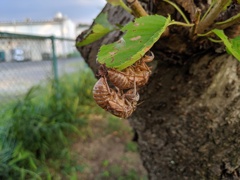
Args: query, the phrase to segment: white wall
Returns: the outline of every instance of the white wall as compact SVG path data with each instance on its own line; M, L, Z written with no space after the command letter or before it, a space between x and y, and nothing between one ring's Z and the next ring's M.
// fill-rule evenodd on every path
M73 21L67 19L62 21L56 22L55 21L49 22L44 22L37 24L26 23L25 25L14 24L14 23L10 25L1 25L1 22L0 25L0 31L5 32L18 33L36 35L49 36L53 35L57 37L76 38L75 25Z
M0 23L0 31L21 34L25 34L45 36L50 36L54 35L56 37L60 37L74 39L76 38L76 27L75 23L71 20L67 18L63 17L58 17L56 16L53 20L49 21L31 21L6 23ZM41 55L43 52L47 52L51 53L51 47L50 40L45 40L49 42L47 44L43 41L27 39L20 40L18 39L10 39L2 40L0 39L0 50L4 50L6 54L7 61L11 60L10 50L14 48L18 48L22 49L32 55L32 60L41 60ZM70 53L71 53L75 50L75 42L64 41L56 40L56 52L57 56L65 56ZM6 43L5 41L11 42L5 46L1 46L2 43Z

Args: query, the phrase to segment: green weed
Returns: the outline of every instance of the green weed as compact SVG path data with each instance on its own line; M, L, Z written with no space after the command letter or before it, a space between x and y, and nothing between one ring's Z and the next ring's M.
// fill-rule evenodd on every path
M132 169L125 171L121 166L117 165L109 165L109 166L95 178L98 180L106 180L110 179L123 180L147 180L147 177L139 175L136 170Z
M88 69L82 70L78 73L63 76L58 82L50 81L48 85L43 87L39 86L33 87L22 99L0 112L3 118L0 121L0 179L49 179L60 176L58 172L61 172L62 176L68 178L73 179L81 168L78 166L75 167L71 159L68 148L70 143L68 136L73 133L81 134L81 127L87 126L87 119L89 114L96 110L91 94L93 85L95 81L92 73ZM63 159L63 161L54 161L57 159Z
M125 147L126 151L135 152L139 151L138 150L137 144L134 142L130 141L129 143L128 141Z

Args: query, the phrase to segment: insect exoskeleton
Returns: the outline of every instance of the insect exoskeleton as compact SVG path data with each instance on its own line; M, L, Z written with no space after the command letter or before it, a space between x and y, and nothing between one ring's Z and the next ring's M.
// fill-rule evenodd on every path
M137 105L133 104L126 99L122 97L121 97L118 99L111 100L110 99L109 104L111 108L108 109L108 111L112 113L114 115L121 118L126 118L130 116L136 108L136 106Z
M110 99L111 90L110 90L104 77L101 77L96 83L93 88L93 96L97 104L104 109L107 109L109 99Z
M133 66L128 67L122 71L119 71L115 69L111 68L108 69L107 72L109 80L113 83L112 84L121 89L129 89L133 88L134 84L135 81L138 88L145 85L148 81L151 71L149 67L147 66L146 62L150 62L154 59L154 55L150 50L150 55L146 54L138 61L132 65Z
M136 108L139 99L139 95L137 92L137 88L145 85L148 81L151 71L149 67L147 66L146 62L151 62L154 58L153 52L150 52L150 55L146 54L139 60L131 66L121 71L111 68L107 68L104 64L99 67L98 75L102 77L97 81L93 89L93 96L97 104L104 109L114 115L122 118L126 118L130 116ZM106 76L115 87L114 89L109 87Z
M133 85L129 78L133 73L131 68L129 68L131 67L127 68L123 71L119 71L115 69L111 68L108 69L108 78L112 84L121 89L128 89L133 88Z
M114 115L122 118L126 118L129 117L136 108L136 104L134 100L129 100L119 91L118 93L116 90L109 87L105 77L101 77L96 83L93 89L93 96L97 104L101 107Z
M117 116L122 118L126 118L130 116L135 110L140 97L139 96L139 95L136 88L136 82L134 85L134 89L131 89L129 90L125 93L120 93L124 91L119 90L117 91L118 93L118 97L115 97L113 102L110 99L109 103L112 109L112 114L116 115Z
M136 106L138 101L139 101L140 97L139 93L137 91L136 83L134 83L134 88L132 89L127 90L126 94L125 92L123 96L130 102L131 102L133 106Z
M124 95L127 100L133 104L136 105L140 98L139 93L133 94L134 90L133 92L133 89L131 89L127 91Z

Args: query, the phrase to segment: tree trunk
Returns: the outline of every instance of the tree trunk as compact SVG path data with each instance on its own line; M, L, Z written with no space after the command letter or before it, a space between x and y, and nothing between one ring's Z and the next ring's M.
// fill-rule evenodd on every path
M169 55L165 53L165 59L159 51L161 45L157 44L152 49L156 57L152 65L153 73L147 85L140 90L141 103L133 114L129 119L131 126L136 132L138 136L137 140L142 161L149 174L149 179L157 180L162 179L170 180L189 179L236 179L240 178L240 160L239 156L240 142L240 114L239 110L240 104L240 65L238 61L231 56L224 54L217 54L211 49L207 50L203 52L181 57L181 58L188 57L183 63L176 63L176 61L166 60ZM91 67L96 73L96 55L100 45L114 41L119 38L120 32L115 32L90 45L78 49ZM120 12L117 17L109 16L110 22L124 24L133 19L119 8L111 8L108 4L103 11L116 12ZM81 39L81 35L77 40Z
M165 63L158 59L158 65L147 86L142 90L141 97L142 104L138 106L137 110L131 118L130 122L133 128L137 131L139 148L143 163L149 174L149 179L220 179L226 176L239 176L238 171L240 163L239 155L240 139L240 125L239 121L240 117L239 107L240 103L240 90L239 86L240 70L239 62L228 55L223 55L219 56L209 53L207 54L190 60L189 64L182 66L176 66Z

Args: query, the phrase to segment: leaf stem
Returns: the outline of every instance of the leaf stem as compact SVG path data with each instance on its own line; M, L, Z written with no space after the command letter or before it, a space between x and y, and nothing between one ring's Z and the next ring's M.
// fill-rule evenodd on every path
M168 25L168 26L173 25L178 25L187 27L191 27L195 25L194 24L186 23L181 22L172 20Z
M168 3L172 5L181 15L187 24L190 24L189 20L187 18L180 8L174 3L168 0L163 0L163 1Z
M216 18L220 13L226 4L229 0L218 0L218 2L214 4L214 5L210 11L202 21L200 21L198 28L197 34L198 33L202 33L210 26L214 23L214 21Z
M131 9L131 12L132 10L134 16L137 17L148 16L148 14L139 2L138 0L127 0L127 2L129 5Z
M201 34L197 34L197 36L202 37L207 36L213 33L212 31L208 31L207 33Z
M220 40L217 40L209 37L208 39L213 42L216 43L222 43L224 41Z

